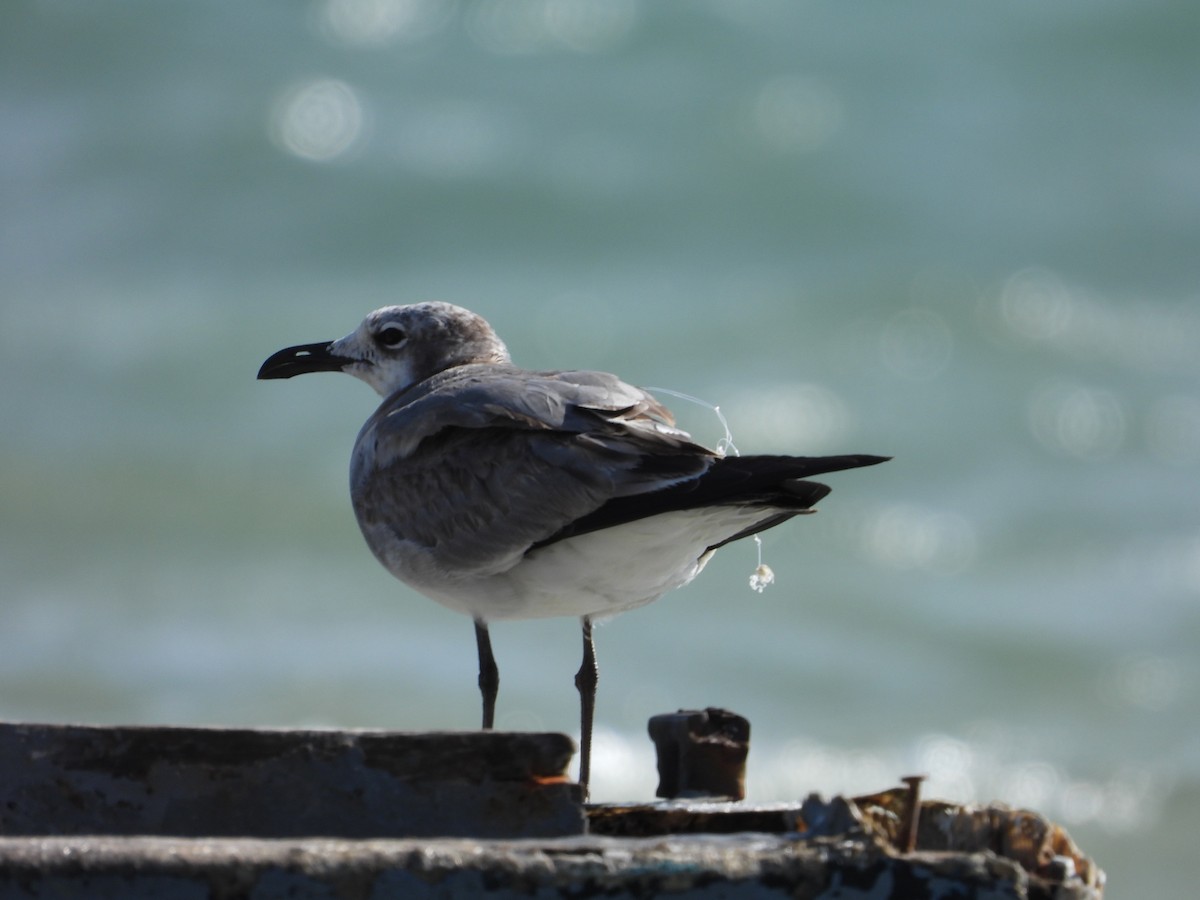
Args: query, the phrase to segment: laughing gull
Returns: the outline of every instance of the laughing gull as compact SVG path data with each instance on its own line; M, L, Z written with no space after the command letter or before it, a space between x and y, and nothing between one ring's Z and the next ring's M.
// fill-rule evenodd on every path
M514 366L505 345L482 317L449 303L431 302L377 309L352 333L340 340L290 347L267 358L257 378L279 379L310 372L343 371L362 379L385 398L358 434L351 462L351 496L358 523L374 555L397 578L437 602L474 619L485 730L492 728L499 678L487 628L490 620L566 616L581 618L584 654L575 682L581 698L581 755L579 780L586 797L597 673L592 632L592 620L644 605L691 581L720 547L808 512L830 489L803 478L878 463L887 457L855 455L821 457L727 456L695 443L654 396L607 373L588 371L530 371Z

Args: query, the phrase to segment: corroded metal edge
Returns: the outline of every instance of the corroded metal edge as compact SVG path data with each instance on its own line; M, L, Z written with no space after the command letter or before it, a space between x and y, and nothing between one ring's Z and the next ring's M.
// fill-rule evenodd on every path
M256 840L252 839L86 838L0 839L0 895L17 900L28 898L118 896L131 900L147 897L224 896L336 896L345 900L393 897L500 897L558 895L616 898L673 895L709 895L717 884L722 898L785 897L808 900L839 893L869 900L903 897L909 900L947 896L1028 900L1095 900L1100 894L1076 884L1048 887L1031 878L1017 863L990 853L919 853L895 856L867 836L797 840L795 836L753 834L693 835L630 839L595 836L521 841L438 840Z

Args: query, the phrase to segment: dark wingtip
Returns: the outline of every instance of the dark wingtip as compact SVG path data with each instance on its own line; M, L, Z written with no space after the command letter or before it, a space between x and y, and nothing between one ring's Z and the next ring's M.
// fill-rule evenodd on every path
M858 465L865 466L875 465L889 461L894 457L888 456L882 456L865 454L856 457L862 461Z
M824 457L796 458L808 464L809 470L798 475L797 477L806 477L857 468L876 465L890 460L892 457L866 454L852 454Z

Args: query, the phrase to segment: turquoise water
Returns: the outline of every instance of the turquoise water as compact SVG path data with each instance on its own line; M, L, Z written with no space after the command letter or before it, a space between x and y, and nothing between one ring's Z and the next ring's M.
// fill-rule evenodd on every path
M474 728L478 715L470 623L410 593L373 562L355 529L345 486L350 443L376 399L361 383L333 376L257 384L257 365L280 346L341 336L377 305L436 297L485 314L527 367L596 367L719 404L740 451L891 453L886 467L834 475L821 514L770 532L763 552L777 579L761 596L747 586L757 561L753 544L725 549L693 586L599 628L598 799L646 798L655 787L646 718L682 706L727 705L753 721L750 794L761 800L884 788L912 771L930 773L932 796L1030 805L1058 819L1110 873L1110 896L1189 896L1200 793L1200 295L1200 117L1196 112L1198 7L1182 3L891 4L377 0L181 4L44 1L0 9L0 717L14 720ZM573 729L578 626L561 620L496 625L501 727ZM711 411L671 399L685 425L711 443L724 433Z

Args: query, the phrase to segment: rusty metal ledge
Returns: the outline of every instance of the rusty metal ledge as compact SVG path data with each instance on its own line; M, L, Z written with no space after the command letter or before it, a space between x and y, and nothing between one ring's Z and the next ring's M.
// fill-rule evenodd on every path
M454 898L603 897L612 900L664 895L685 898L791 898L801 900L847 895L866 900L952 897L997 900L1082 900L1099 896L1078 885L1049 885L1029 876L1018 864L990 853L921 853L894 857L866 838L801 840L779 834L668 836L634 839L593 836L520 841L436 840L294 840L75 837L0 839L0 894L5 900L197 898L337 898L341 900L384 900L388 898Z
M949 896L995 900L1100 900L1105 877L1060 828L1032 812L921 801L914 785L854 799L809 797L803 803L768 806L693 801L583 807L579 789L565 775L574 744L558 734L333 732L182 728L112 728L0 724L0 900L195 898L264 900L277 897L381 900L388 898L642 897L664 895L685 898L916 898Z
M585 826L579 788L565 777L575 744L566 735L489 732L432 732L324 731L166 727L104 727L0 723L0 835L61 835L82 834L241 837L550 837L584 833Z

